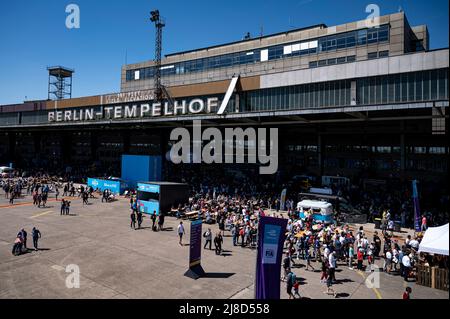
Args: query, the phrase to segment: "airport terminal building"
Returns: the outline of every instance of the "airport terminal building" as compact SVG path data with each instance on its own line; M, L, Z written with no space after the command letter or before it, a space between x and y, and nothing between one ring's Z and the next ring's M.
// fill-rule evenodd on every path
M279 171L283 174L304 174L358 176L363 173L376 179L394 175L407 178L446 178L449 150L447 141L449 48L429 50L430 37L426 25L411 26L403 12L380 17L378 26L366 20L334 26L318 25L245 40L167 55L163 58L161 66L162 82L171 98L161 103L155 103L153 94L155 66L153 61L124 65L121 74L121 89L119 93L60 100L35 101L0 107L0 161L22 167L34 166L61 167L96 163L115 172L120 169L121 154L165 155L170 147L170 131L176 127L191 127L193 120L202 120L202 126L223 129L227 127L275 127L279 129ZM251 169L249 164L240 168Z

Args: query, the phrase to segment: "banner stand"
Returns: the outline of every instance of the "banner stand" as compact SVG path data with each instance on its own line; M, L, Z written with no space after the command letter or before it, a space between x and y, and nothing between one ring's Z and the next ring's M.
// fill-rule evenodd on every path
M190 246L189 265L189 269L185 272L184 276L191 278L195 280L205 276L205 272L201 265L201 254L202 232L202 225L203 221L200 219L191 222L190 231Z
M196 280L200 278L205 276L205 272L200 264L195 266L188 268L190 269L186 271L184 275L185 276L190 278Z

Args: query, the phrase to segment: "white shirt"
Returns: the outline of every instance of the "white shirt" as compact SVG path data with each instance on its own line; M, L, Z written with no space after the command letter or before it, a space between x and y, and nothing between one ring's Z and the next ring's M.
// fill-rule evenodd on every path
M184 231L184 226L181 224L179 224L177 230L178 230L178 234L184 234L185 230Z
M386 258L387 260L391 260L392 259L392 255L391 252L387 251L389 252L386 252Z
M406 267L411 267L411 264L410 259L408 255L404 255L406 256L403 256L402 261L403 266Z
M410 246L417 250L419 247L419 242L417 240L413 239L409 242L409 244Z

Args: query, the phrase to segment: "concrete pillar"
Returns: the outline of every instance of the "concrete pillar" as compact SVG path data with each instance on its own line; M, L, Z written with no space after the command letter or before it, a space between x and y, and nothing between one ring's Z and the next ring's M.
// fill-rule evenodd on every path
M351 100L351 105L356 105L357 103L357 85L356 81L351 81L351 97L350 102Z
M237 94L235 96L235 112L238 113L240 112L240 96L241 95Z

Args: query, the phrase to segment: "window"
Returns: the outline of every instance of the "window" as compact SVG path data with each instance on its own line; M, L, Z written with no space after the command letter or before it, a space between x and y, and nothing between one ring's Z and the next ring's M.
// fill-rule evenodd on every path
M339 35L336 40L336 43L337 49L341 49L346 48L346 36L344 33L343 35Z
M357 45L365 45L367 40L367 30L359 30L357 33Z
M318 62L318 66L326 66L327 64L327 60L321 60Z
M384 26L380 26L378 30L378 41L380 42L384 42L389 40L389 25L382 25Z
M368 53L368 59L374 59L378 58L378 52L370 52L372 53Z
M194 72L199 72L218 68L227 67L271 60L281 59L285 57L309 55L319 52L335 51L335 50L385 41L389 41L389 25L383 25L378 28L373 28L342 33L334 35L326 36L299 43L289 43L251 51L232 53L219 56L176 63L173 68L167 69L162 69L162 76L178 74L184 74ZM127 70L126 77L126 81L139 80L152 78L154 73L154 67L141 69ZM349 62L354 62L356 58L350 57L345 61L341 59L327 61L327 65ZM388 56L388 51L381 51L377 57L381 58ZM443 96L447 94L446 89L441 90ZM419 40L417 46L423 46ZM322 66L324 61L317 64ZM436 87L436 95L439 91ZM284 50L285 46L290 49ZM317 67L313 65L310 67Z
M310 62L309 63L309 67L312 68L316 68L318 65L317 61L312 61Z
M337 63L337 59L335 58L331 59L328 59L327 63L328 65L332 65Z
M385 51L380 51L378 55L379 59L380 58L388 57L389 55L389 51L387 50Z
M347 63L346 62L346 57L339 57L341 58L337 58L337 64Z
M367 34L367 43L370 44L378 42L378 31L379 30L375 29L376 30L370 29Z
M348 56L347 58L347 62L355 62L356 60L356 56L354 55L352 56Z

